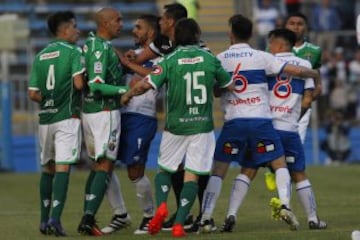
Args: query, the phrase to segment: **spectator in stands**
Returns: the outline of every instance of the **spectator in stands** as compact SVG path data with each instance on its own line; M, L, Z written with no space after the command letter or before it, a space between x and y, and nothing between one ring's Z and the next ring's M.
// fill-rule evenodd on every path
M335 46L335 37L331 31L340 30L342 23L338 10L335 6L332 5L330 0L322 0L321 3L317 4L312 8L312 12L311 23L312 30L317 32L317 43L324 48L331 49Z
M335 86L333 90L331 91L329 99L331 109L334 110L341 112L344 114L346 112L347 104L348 106L347 92L346 83L343 83L345 82L339 80L335 80Z
M349 156L351 152L351 143L349 138L350 126L348 122L344 121L344 117L341 111L332 111L329 118L331 120L327 123L325 127L327 135L325 140L321 143L321 149L328 154L328 158L325 164L336 164L343 163Z
M259 4L255 4L254 12L253 17L254 15L254 22L256 23L257 39L257 47L263 51L266 47L266 42L268 33L276 27L276 22L280 15L280 13L274 5L274 2L271 0L262 0Z
M360 83L360 49L358 48L355 54L354 59L350 61L349 66L349 82L352 83Z
M181 4L186 8L188 16L188 18L193 18L191 19L197 20L198 18L198 12L200 9L200 5L198 0L177 0L176 2Z

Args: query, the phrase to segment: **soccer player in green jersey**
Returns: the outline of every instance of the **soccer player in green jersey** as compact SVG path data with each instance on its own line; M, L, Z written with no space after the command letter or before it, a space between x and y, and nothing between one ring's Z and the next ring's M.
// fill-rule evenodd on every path
M114 162L118 151L118 143L120 135L120 114L119 110L120 104L120 95L124 93L128 88L121 85L122 71L118 57L115 50L110 41L118 37L122 27L122 16L119 11L113 8L103 8L96 13L95 18L97 26L96 34L90 33L83 48L85 63L87 74L87 81L88 88L85 94L83 103L82 116L84 136L87 150L89 157L94 160L93 168L88 178L85 188L85 192L84 215L78 228L78 232L90 235L100 236L103 234L95 223L95 215L99 208L107 188L109 179L112 174Z
M127 93L123 95L122 101L125 105L133 96L142 94L151 88L157 89L166 83L167 91L166 126L162 137L158 162L160 170L155 179L155 191L156 203L158 207L154 217L149 223L148 231L151 235L159 232L164 221L168 214L167 199L171 184L171 175L177 171L179 165L183 160L185 155L185 166L184 184L180 196L180 202L172 232L173 237L181 237L186 235L183 227L185 219L195 200L198 190L197 182L200 175L209 174L215 145L212 103L213 101L212 91L216 80L221 88L233 89L233 84L229 74L225 72L217 58L197 45L199 40L200 29L197 23L191 19L182 19L177 22L175 29L175 41L177 48L170 54L165 57L143 81L138 83Z
M311 64L313 69L319 69L321 65L321 56L322 52L320 47L305 41L305 35L307 34L308 22L306 16L299 12L289 15L286 19L284 27L292 31L296 34L296 43L292 50L295 56L308 60ZM310 181L307 177L305 171L293 171L291 174L292 181L295 182L295 187L298 197L306 212L308 220L308 225L310 229L327 229L327 223L319 219L317 214L317 210L315 198ZM302 143L304 143L307 128L310 120L311 110L311 100L314 101L321 93L321 81L315 81L315 87L310 98L303 98L302 105L302 115L299 121L299 133ZM273 180L273 174L268 174L266 178L267 182L271 184ZM274 212L276 212L276 199L274 198L271 205Z
M67 236L61 224L61 217L66 199L69 180L70 165L76 163L79 158L81 139L80 108L80 102L81 90L83 86L83 74L85 69L81 62L81 50L75 44L79 37L79 31L77 27L74 13L69 11L55 13L48 18L48 29L55 37L54 41L50 42L47 46L36 55L32 67L29 86L29 98L40 104L39 121L39 140L41 151L41 159L42 171L40 181L40 209L41 214L40 233L47 234L53 233L57 236Z

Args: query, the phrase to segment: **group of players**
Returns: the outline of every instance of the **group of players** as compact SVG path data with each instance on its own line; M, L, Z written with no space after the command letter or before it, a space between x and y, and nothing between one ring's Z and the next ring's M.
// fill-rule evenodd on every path
M275 217L281 218L295 231L300 224L290 207L291 180L294 184L307 216L310 229L325 229L328 225L318 218L315 199L310 182L305 175L305 161L302 145L304 138L299 136L299 120L309 120L311 103L319 93L321 87L318 70L310 69L320 67L321 49L304 41L307 25L307 18L300 12L287 17L284 29L275 29L269 33L269 53L253 49L248 43L252 34L252 22L238 13L229 19L231 47L215 57L200 40L201 31L196 21L187 17L187 11L181 4L164 5L164 12L160 18L152 15L142 15L136 20L133 32L138 49L123 54L112 46L111 41L119 36L122 26L122 14L117 10L107 6L96 13L96 33L90 33L82 49L75 45L79 37L75 15L70 11L58 12L48 17L48 29L56 38L37 54L33 63L29 86L29 97L40 104L39 121L39 139L41 150L40 204L41 208L40 233L67 236L61 224L61 217L66 199L71 164L78 161L82 134L85 141L87 152L93 163L85 187L84 212L77 231L89 235L98 236L111 233L127 226L132 222L126 209L117 175L113 174L114 160L119 159L127 165L128 178L134 183L138 199L143 212L143 219L135 234L156 234L162 229L171 229L173 237L183 237L188 232L213 232L216 228L212 216L224 177L232 160L238 162L242 167L233 184L228 211L221 232L231 232L235 224L238 210L259 167L267 167L271 170L278 196L272 205ZM166 122L161 141L158 162L159 170L155 178L155 211L151 184L144 171L150 144L157 130L156 109L156 99L163 85L166 98ZM97 226L95 217L105 194L113 209L113 217L110 224L102 229ZM221 98L225 121L219 137L215 142L213 118L213 95ZM177 211L165 222L169 214L166 200L172 186L177 200ZM200 211L194 223L189 224L189 213L197 195L199 199Z

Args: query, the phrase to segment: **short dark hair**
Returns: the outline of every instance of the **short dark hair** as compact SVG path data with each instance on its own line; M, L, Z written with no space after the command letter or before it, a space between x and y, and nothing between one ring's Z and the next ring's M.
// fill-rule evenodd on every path
M269 32L268 37L280 38L286 41L291 49L295 44L296 40L296 34L292 31L285 28L281 28L279 29L275 29Z
M290 14L286 17L286 18L284 22L284 25L286 25L288 21L291 17L298 17L303 19L307 27L308 25L308 20L307 18L303 13L299 12L295 12Z
M71 11L58 11L48 17L47 21L48 27L49 30L52 35L56 36L57 32L59 28L62 24L70 22L71 20L76 18L74 13Z
M143 20L148 24L149 24L151 28L155 31L155 35L158 35L160 32L160 27L159 22L160 18L158 16L151 14L143 14L141 15L137 18Z
M195 20L194 19L186 18L185 18L178 20L175 26L175 43L177 46L180 45L184 46L185 45L194 45L199 43L200 36L201 34L201 30L199 26Z
M229 24L231 28L231 31L235 37L239 40L243 40L247 41L251 38L252 34L252 30L253 26L252 22L247 18L240 14L236 14L229 18Z
M174 4L168 4L164 6L165 13L164 11L164 13L166 16L175 20L175 22L183 18L187 18L187 11L185 7L181 4L177 3L172 3Z

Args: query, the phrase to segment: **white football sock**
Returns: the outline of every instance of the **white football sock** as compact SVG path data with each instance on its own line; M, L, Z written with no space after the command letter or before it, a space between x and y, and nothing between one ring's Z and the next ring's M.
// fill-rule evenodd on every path
M136 193L140 206L143 210L144 214L144 217L152 217L154 214L154 204L152 195L152 191L150 182L147 176L145 174L143 177L134 181L134 183L136 187Z
M307 215L309 221L319 222L318 221L316 209L316 203L314 193L313 193L310 181L307 178L306 180L296 183L296 189L298 196L299 200L301 203Z
M114 215L119 215L127 213L127 211L123 197L121 192L121 188L119 180L117 175L113 172L110 179L106 193L107 198L112 209Z
M278 195L282 205L284 205L288 208L290 208L291 188L290 176L289 172L287 168L280 168L275 171L276 182L278 193Z
M238 210L242 203L248 191L250 183L250 179L245 175L244 174L240 174L234 179L231 193L229 203L229 207L227 215L228 218L231 214L232 215L236 217L237 215Z
M201 222L204 222L205 220L209 220L212 217L213 211L215 207L216 202L220 194L222 186L222 179L218 176L210 176L208 184L204 192L203 198L202 209L202 217Z

